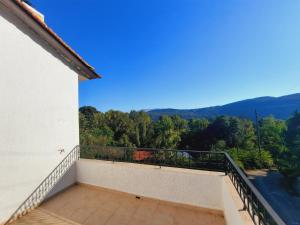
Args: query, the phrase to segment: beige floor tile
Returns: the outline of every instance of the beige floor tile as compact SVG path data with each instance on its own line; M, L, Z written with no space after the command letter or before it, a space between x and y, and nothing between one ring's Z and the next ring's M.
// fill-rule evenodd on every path
M127 225L148 225L150 221L149 220L149 219L132 218L131 218Z
M87 220L96 210L97 209L91 210L89 210L85 208L81 208L79 209L74 211L68 219L69 219L78 223L83 224L84 224L85 220L86 222Z
M193 225L198 225L199 221L198 222L197 212L193 210L186 209L181 207L177 207L176 210L176 212L174 218L174 225L188 225L186 224Z
M78 225L78 224L73 222L73 221L66 220L65 218L61 218L45 211L44 210L36 209L25 216L16 221L11 224L14 225Z
M174 205L163 203L159 203L155 211L156 212L160 214L162 214L168 216L174 217L176 213L177 209L178 208Z
M196 207L188 206L146 198L137 199L134 195L127 194L110 190L84 185L76 185L42 204L38 209L16 221L13 225L66 225L73 224L96 225L226 225L223 216L218 212L211 210L201 209Z
M107 221L105 224L106 225L128 225L130 221L131 217L131 215L127 214L119 213L115 212Z
M151 220L154 212L156 209L158 205L158 203L154 201L141 200L141 202L139 206L135 212L133 216L134 219L141 220Z
M152 217L151 221L149 221L149 224L152 225L173 225L174 223L174 217L157 212L155 212Z
M103 225L112 217L113 213L114 212L103 209L99 209L91 215L84 223L84 225Z

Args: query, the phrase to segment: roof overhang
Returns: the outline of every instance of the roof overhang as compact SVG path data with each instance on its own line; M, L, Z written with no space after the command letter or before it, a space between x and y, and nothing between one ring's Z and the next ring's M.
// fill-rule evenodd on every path
M77 72L81 80L85 79L92 79L101 78L101 75L97 74L92 66L91 66L85 61L68 45L52 30L36 15L31 11L29 7L26 6L26 3L21 2L21 0L0 0L2 2L18 17L28 26L41 38L45 41L55 50L65 63L67 63L73 69Z

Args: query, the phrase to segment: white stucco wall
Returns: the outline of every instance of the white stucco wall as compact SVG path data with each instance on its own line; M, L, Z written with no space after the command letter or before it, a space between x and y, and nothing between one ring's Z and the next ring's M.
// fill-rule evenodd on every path
M7 219L20 204L64 157L79 143L78 118L78 75L61 61L56 56L45 43L40 42L33 32L26 27L22 22L7 11L0 1L0 224ZM66 150L62 155L57 151L62 148Z
M160 168L156 166L125 163L115 163L106 161L81 159L76 163L77 167L77 182L103 187L142 196L179 203L187 204L212 209L223 210L222 193L222 181L223 177L222 173L203 171L164 167Z

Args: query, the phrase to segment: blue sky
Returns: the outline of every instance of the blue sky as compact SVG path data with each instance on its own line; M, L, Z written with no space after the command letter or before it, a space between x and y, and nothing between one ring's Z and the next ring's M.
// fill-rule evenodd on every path
M300 1L296 0L155 0L148 1L134 0L32 0L35 7L45 14L47 24L103 75L103 79L80 83L80 105L92 105L103 111L114 109L125 111L156 108L195 108L207 106L220 105L238 100L262 96L277 96L300 92Z

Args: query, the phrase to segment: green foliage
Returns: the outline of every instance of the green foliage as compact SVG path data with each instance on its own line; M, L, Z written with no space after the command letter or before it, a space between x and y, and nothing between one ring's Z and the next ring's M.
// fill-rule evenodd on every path
M260 150L242 150L232 149L228 152L233 159L241 168L246 169L263 169L271 168L273 165L273 161L272 156L269 151L264 150L258 151Z
M154 133L153 140L154 146L155 148L168 149L176 148L180 140L181 140L180 133L184 128L182 126L181 122L179 118L173 119L171 117L167 116L162 116L154 125ZM174 123L174 120L176 120L177 124Z
M260 124L261 144L263 149L268 149L272 155L275 161L278 161L280 157L283 152L287 151L284 138L287 128L285 121L277 120L275 120L275 118L271 116L272 117L267 117L262 119L259 124Z
M141 111L139 112L135 111L131 111L129 114L129 118L133 121L134 126L133 137L133 141L137 147L146 147L150 145L149 140L151 135L152 127L152 121L149 115L145 112Z
M259 122L259 129L261 136L261 145L263 150L258 151L258 143L254 124L251 120L227 116L220 116L210 120L204 119L192 119L187 121L178 116L162 116L154 122L145 111L132 111L128 113L113 110L103 113L93 107L87 106L79 109L80 137L80 143L84 145L134 147L140 148L145 147L168 149L182 149L224 151L228 151L237 164L241 167L247 169L271 168L275 164L284 175L288 177L296 177L300 175L300 113L296 112L287 122L274 119L273 117L262 118ZM85 149L85 154L95 157L91 149Z
M206 130L209 125L209 121L206 119L192 119L188 121L188 125L186 130L183 133L181 138L181 142L179 144L179 148L184 149L204 149L205 147L204 148L205 143L203 141L204 139L201 140L200 138L202 138L204 130Z
M300 112L296 111L293 116L289 119L287 121L287 130L285 140L286 138L286 144L288 151L283 152L278 162L278 167L281 172L287 177L291 179L293 179L300 176Z
M254 128L252 121L245 119L241 119L236 117L220 116L211 121L203 120L193 120L189 122L189 130L184 136L180 146L182 148L192 149L209 150L224 150L230 148L240 148L248 150L255 148L255 140L256 140Z
M286 142L287 146L290 150L294 152L294 154L299 156L300 150L300 112L296 111L293 116L289 119L287 121L287 127L288 127L286 135Z

